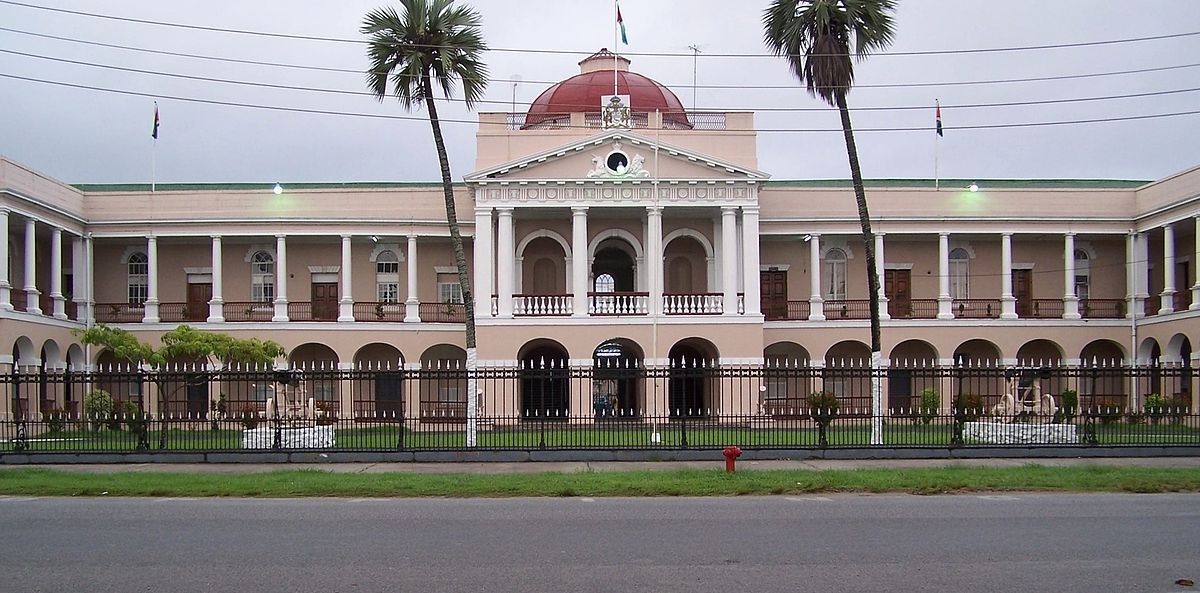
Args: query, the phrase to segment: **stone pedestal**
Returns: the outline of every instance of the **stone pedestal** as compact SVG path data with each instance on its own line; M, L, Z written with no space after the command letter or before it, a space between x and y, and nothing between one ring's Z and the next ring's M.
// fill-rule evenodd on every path
M1077 427L1072 424L1039 424L980 422L965 422L963 426L963 437L965 441L976 443L995 444L1078 444Z
M282 449L305 449L332 448L334 444L334 428L332 424L322 426L296 427L285 427L281 429L281 437L280 441ZM261 428L243 430L243 448L250 449L271 449L274 442L276 429L270 426Z

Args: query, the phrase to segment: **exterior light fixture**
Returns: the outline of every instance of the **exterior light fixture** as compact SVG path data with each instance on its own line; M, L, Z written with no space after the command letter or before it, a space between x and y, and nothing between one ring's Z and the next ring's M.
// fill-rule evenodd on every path
M371 234L370 239L373 243L377 243L379 240L378 236L374 235L372 235Z
M280 195L283 191L283 190L282 186L278 183L276 183L273 188L272 192L276 195Z
M805 234L803 237L803 241L806 242L808 242L812 239L812 235L810 234Z
M978 192L979 190L979 186L977 182L973 182L968 187L969 191L973 192Z

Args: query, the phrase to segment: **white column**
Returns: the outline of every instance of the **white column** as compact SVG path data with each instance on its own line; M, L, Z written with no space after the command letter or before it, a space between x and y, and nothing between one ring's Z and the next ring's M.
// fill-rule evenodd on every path
M26 312L38 315L42 314L39 298L40 294L36 285L36 221L30 218L26 219L24 265L25 269L24 289L26 293Z
M1164 288L1160 296L1160 304L1159 315L1174 312L1175 274L1174 233L1172 226L1168 223L1163 229L1163 252L1164 256L1163 265Z
M884 286L885 270L884 241L884 233L875 233L875 251L876 275L878 283L878 294L876 295L879 305L879 315L881 320L891 319L888 310L888 300Z
M352 288L353 284L352 275L352 234L341 234L341 296L339 302L339 309L338 322L351 322L355 321L354 312L354 301Z
M737 287L736 280L737 276L736 257L737 253L736 224L737 207L729 206L722 206L721 211L721 221L722 247L721 260L722 272L723 315L737 315Z
M648 243L647 241L646 259L650 313L656 315L663 313L663 273L664 269L662 247L662 208L657 206L648 206L647 211Z
M86 299L85 304L86 311L81 319L90 321L95 319L94 312L95 301L94 250L94 244L90 232L84 238L84 258L86 275L85 286Z
M498 216L497 239L497 250L498 280L497 284L499 301L498 306L498 316L504 318L512 318L513 312L514 262L515 252L513 218L513 208L497 208Z
M1193 257L1194 275L1197 279L1191 288L1192 294L1191 303L1188 310L1195 310L1200 309L1200 216L1194 217L1195 231L1194 237L1195 243L1195 252Z
M1074 255L1075 249L1075 234L1069 232L1064 235L1064 283L1065 287L1063 300L1064 300L1063 319L1080 319L1079 300L1075 288L1075 259Z
M11 286L9 264L9 247L8 243L9 237L9 211L6 209L0 209L0 310L7 311L12 311L14 308L11 299Z
M160 321L159 310L158 285L158 264L157 241L156 236L148 236L147 241L148 277L148 295L145 304L143 323L156 323Z
M1149 237L1147 233L1142 232L1137 234L1135 245L1137 252L1137 269L1138 273L1136 279L1137 284L1138 310L1138 314L1141 318L1145 316L1145 305L1150 297L1149 291L1150 287L1149 256L1150 252Z
M286 238L282 233L276 236L276 297L274 301L274 315L271 321L280 322L285 322L289 321L288 311L287 282L288 275L287 271Z
M1016 306L1016 301L1013 294L1012 275L1012 249L1011 245L1012 233L1002 233L1002 272L1001 319L1017 319Z
M494 258L493 254L492 213L490 208L476 208L475 215L474 241L473 245L474 255L473 261L475 274L473 286L476 317L481 318L492 316L491 297L493 290L493 274Z
M823 309L823 300L821 288L820 234L809 234L810 258L809 270L810 274L810 311L809 320L818 321L825 320Z
M52 302L52 316L57 319L67 319L65 308L65 301L62 291L62 277L63 273L62 260L62 229L52 226L51 233L51 254L50 295Z
M407 298L405 304L405 322L420 323L418 288L417 245L417 235L413 234L407 236ZM476 306L476 315L482 315L483 311ZM476 267L480 266L479 260L476 260ZM477 293L486 291L480 291L477 287Z
M1129 307L1126 317L1130 319L1141 316L1144 309L1139 298L1139 287L1138 278L1139 274L1145 267L1144 262L1139 262L1138 235L1132 232L1126 235L1126 278L1127 292L1126 297Z
M937 319L954 319L953 302L950 294L949 255L949 233L939 233L939 283L938 306Z
M759 236L759 208L743 207L742 211L743 237L743 272L744 315L751 316L761 315Z
M222 237L214 234L211 238L212 297L209 302L209 313L207 321L211 323L221 323L225 321L223 314L223 268Z
M572 230L571 283L573 295L573 317L584 317L588 315L588 296L587 233L587 207L572 207Z
M85 262L84 238L77 236L72 239L72 284L71 289L72 301L75 305L75 321L86 321L86 282L87 266Z

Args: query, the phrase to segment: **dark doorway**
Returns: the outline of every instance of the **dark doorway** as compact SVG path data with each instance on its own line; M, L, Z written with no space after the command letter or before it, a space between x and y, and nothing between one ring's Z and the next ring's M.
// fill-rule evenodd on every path
M383 371L376 374L374 386L375 398L375 418L380 419L403 419L404 414L403 405L403 377L401 371Z
M888 299L888 313L889 317L903 319L912 317L911 300L911 270L897 270L885 270L884 286L885 290L885 295Z
M787 271L768 270L760 272L760 284L761 308L766 319L773 320L786 319L788 314L787 305Z
M1013 295L1016 301L1016 312L1018 317L1025 318L1032 317L1033 311L1032 285L1031 287L1032 277L1031 269L1016 269L1012 271L1012 285Z
M888 407L891 415L899 415L910 413L913 406L913 374L911 370L897 369L889 369L887 373L888 381Z
M670 367L668 381L668 401L671 417L707 417L711 412L712 404L710 393L717 371L711 355L694 344L681 343L676 345L669 351Z
M312 298L311 302L312 312L312 319L318 321L335 321L338 316L339 303L338 286L337 282L321 283L313 282L312 287Z
M623 249L613 246L599 248L595 255L592 268L593 278L599 279L604 275L610 276L613 280L612 288L597 286L593 286L594 292L633 292L635 288L635 264L633 258Z
M186 386L186 412L189 418L204 418L209 410L209 376L205 374L189 374L185 376Z
M1187 310L1192 303L1192 293L1191 291L1192 281L1190 273L1190 267L1188 262L1177 262L1175 282L1176 292L1174 296L1174 309L1177 311Z
M189 321L206 321L209 312L208 309L209 302L212 298L212 283L189 283L187 291L187 300L184 318Z
M522 368L520 372L522 412L524 420L566 420L569 407L569 371L567 367L568 359L565 350L556 344L544 343L528 349L521 357Z

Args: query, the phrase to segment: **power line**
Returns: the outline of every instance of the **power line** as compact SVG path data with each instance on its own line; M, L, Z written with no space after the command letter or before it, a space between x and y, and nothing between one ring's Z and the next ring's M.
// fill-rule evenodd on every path
M279 106L147 93L34 78L4 73L0 73L0 77L85 90L158 99L166 99L185 102L299 113L411 121L428 121L426 117L376 114ZM1198 115L1200 110L1130 116L1057 121L949 126L942 126L947 130L973 130L1039 127L1143 120ZM844 133L841 128L810 129L788 128L766 128L754 130L759 133ZM932 132L932 126L916 126L911 127L879 128L857 128L855 132ZM473 120L439 118L440 122L479 125L508 125L504 123L489 124ZM555 129L596 129L590 126L578 126L562 125Z
M374 92L278 84L219 78L143 69L69 59L4 49L0 49L1 53L89 67L189 80L284 90L356 96L375 97ZM942 106L947 109L963 109L1009 107L1077 103L1150 97L1200 91L1200 87L1115 95L1046 100L967 104L947 104ZM835 109L831 107L773 107L761 108L739 107L727 108L709 107L701 111L805 112L826 112ZM853 112L929 110L929 105L911 105L907 106L852 107ZM478 100L477 103L530 106L529 102L489 100ZM581 111L593 108L598 109L597 105L555 104L572 111ZM466 100L450 98L445 100L461 103Z
M366 70L232 58L182 52L177 52L78 39L28 31L0 26L1 31L72 43L159 55L250 65L362 75ZM1042 82L1096 78L1168 71L1200 67L1200 62L1174 65L1115 71L1035 77L957 81L862 84L854 84L854 89L874 88L939 87ZM723 84L698 84L695 88L734 90L799 90L803 88L795 84L777 85ZM541 80L526 80L517 81L503 78L488 78L488 82L507 84L515 83L554 85L586 84L567 81ZM668 88L687 85L664 84Z
M203 31L296 40L359 44L369 44L369 40L332 37L314 36L217 27L126 17L43 6L10 0L0 0L0 4L5 4L33 9L116 21ZM973 48L954 50L930 50L874 53L873 56L918 56L1007 52L1088 47L1182 38L1200 35L1200 31L1194 31L1160 35L1070 43L986 48ZM594 51L527 48L487 48L490 52L573 55L593 55ZM783 57L772 53L707 53L707 58L777 58ZM658 57L693 57L691 53L655 52L624 52L625 56ZM444 45L411 44L412 47L423 47L435 49L452 48Z

